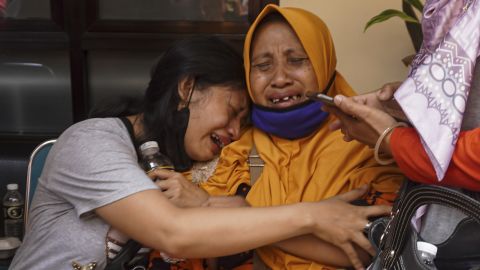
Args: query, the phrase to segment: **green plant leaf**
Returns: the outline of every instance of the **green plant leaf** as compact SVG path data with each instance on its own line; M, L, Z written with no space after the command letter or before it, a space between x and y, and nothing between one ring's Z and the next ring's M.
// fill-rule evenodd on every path
M424 7L424 5L419 1L421 0L402 0L407 3L408 3L413 6L419 11L422 12Z
M366 24L364 30L365 31L371 26L378 23L382 22L394 17L398 17L405 21L414 23L418 23L420 22L416 19L408 15L401 11L393 9L389 9L385 10L379 14L371 18Z
M405 22L408 32L414 46L416 53L420 50L423 39L423 37L422 28L420 24L416 23ZM402 9L404 13L418 20L417 14L416 14L413 6L404 0L402 3Z

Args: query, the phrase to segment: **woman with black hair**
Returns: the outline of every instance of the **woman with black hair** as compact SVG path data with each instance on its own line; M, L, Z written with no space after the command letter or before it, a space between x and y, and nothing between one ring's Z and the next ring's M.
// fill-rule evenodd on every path
M357 207L347 203L366 191L358 190L322 202L265 208L181 208L172 203L138 165L136 148L142 141L156 140L162 152L171 158L177 171L189 170L193 161L207 161L219 154L223 146L238 138L242 122L246 117L248 110L248 99L245 89L242 59L225 43L215 38L196 38L178 42L165 52L157 66L143 100L138 106L123 107L115 114L103 113L108 118L94 118L73 125L60 136L49 154L32 203L29 226L22 245L17 252L10 269L103 269L121 251L123 243L132 238L145 246L163 251L174 257L211 257L235 253L303 234L311 233L344 249L352 259L356 257L352 247L354 243L365 248L371 248L361 233L368 216L388 213L389 206ZM149 174L151 178L167 179L184 177L179 173L159 169ZM208 198L204 205L209 206Z

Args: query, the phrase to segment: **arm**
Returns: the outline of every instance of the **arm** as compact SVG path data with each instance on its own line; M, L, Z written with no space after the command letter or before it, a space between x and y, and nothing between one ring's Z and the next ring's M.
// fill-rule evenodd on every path
M478 154L480 147L480 128L469 131L465 131L461 132L450 164L444 178L440 183L437 179L436 174L428 156L424 149L417 132L412 128L398 128L393 131L390 140L390 146L393 155L398 165L407 176L415 181L430 184L438 184L464 188L477 191L480 191L480 173L478 169L480 166L480 157Z
M209 196L209 197L206 204L207 207L246 207L250 206L248 202L243 197L239 196Z
M404 177L396 166L381 166L377 164L371 155L371 151L363 147L364 156L359 163L363 165L354 170L349 177L349 181L352 186L360 186L366 183L370 184L370 191L367 197L362 199L360 203L369 204L392 204L396 196ZM324 264L339 267L345 267L349 266L349 262L344 252L333 246L309 236L302 236L282 241L273 245L288 253ZM360 254L363 262L368 262L370 258L367 253Z
M157 181L157 185L161 188L169 200L179 207L192 207L197 206L220 207L233 207L250 206L242 196L209 196L205 201L197 199L202 197L194 194L205 192L187 180L180 174L174 172L162 170L156 170L150 173L150 177L157 179L166 179ZM272 245L288 253L308 259L319 263L341 267L347 267L352 266L348 258L342 250L332 245L320 240L312 235L305 235L285 240ZM367 252L357 248L356 251L358 253L363 264L367 264L370 258ZM196 205L187 205L189 202L198 204Z
M381 152L394 157L402 171L415 181L419 181L425 183L447 185L475 190L480 190L480 176L477 169L480 162L477 152L480 147L480 133L479 129L461 132L455 150L450 166L443 181L438 182L432 166L417 134L413 128L396 128L387 135L380 146ZM387 114L380 110L358 103L350 98L337 96L335 99L336 104L339 108L328 109L339 117L340 121L335 128L341 128L346 135L347 139L356 139L370 146L374 146L380 134L387 128L392 126L397 122ZM353 114L356 118L349 117Z
M239 196L211 196L204 190L186 179L181 173L161 169L157 169L149 173L149 177L152 179L159 179L155 183L162 191L165 196L174 204L179 207L236 207L249 206L245 199Z
M373 253L372 247L368 241L361 233L367 221L368 216L386 214L391 209L385 206L363 207L357 207L344 202L352 200L362 195L366 191L359 189L318 203L304 203L278 207L258 208L178 208L172 205L162 194L160 190L149 190L136 193L132 195L96 209L96 213L114 227L147 246L164 251L177 257L210 257L226 255L254 248L304 234L312 233L317 237L334 244L346 252L356 268L361 269L361 264L353 248L352 242ZM191 226L191 224L202 224L202 226Z
M290 254L314 261L318 263L342 268L347 267L351 267L352 265L347 256L342 250L335 246L319 239L311 235L303 235L275 243L274 246ZM362 249L356 248L356 251L363 265L367 265L371 260L370 255Z

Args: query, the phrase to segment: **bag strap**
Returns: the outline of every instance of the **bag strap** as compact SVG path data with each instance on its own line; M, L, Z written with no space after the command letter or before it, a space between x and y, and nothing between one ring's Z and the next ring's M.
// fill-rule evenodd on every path
M254 185L256 181L261 174L263 170L264 164L264 162L260 157L257 152L256 147L254 142L253 144L247 159L247 163L249 167L250 179L250 180L249 184L245 183L240 184L237 188L235 195L244 197L245 198L253 185Z
M250 186L253 186L263 171L264 166L264 162L259 155L257 151L255 143L253 142L252 147L247 160L249 166L250 176ZM252 265L253 263L253 270L271 270L263 261L256 251L254 251L253 256Z
M130 238L122 248L118 254L106 265L105 270L119 270L124 269L127 265L135 256L142 247L140 243ZM120 119L123 123L128 131L131 139L136 151L137 151L137 144L135 141L134 130L132 125L129 120L125 117L120 117Z
M139 145L135 139L134 130L133 126L127 117L119 117L120 121L121 120L128 132L132 143L134 147L137 154L137 158L139 162L140 161L140 157L139 148L138 150Z
M384 233L380 244L382 263L382 269L391 269L394 265L399 257L408 237L408 233L410 226L410 221L418 208L423 205L434 204L438 204L459 210L479 224L480 224L480 202L456 190L439 186L429 185L416 185L406 191L396 205L392 213L391 219Z
M256 146L253 142L252 147L252 148L249 154L247 162L248 162L250 174L250 186L253 186L261 174L262 174L264 165L265 164L257 152Z

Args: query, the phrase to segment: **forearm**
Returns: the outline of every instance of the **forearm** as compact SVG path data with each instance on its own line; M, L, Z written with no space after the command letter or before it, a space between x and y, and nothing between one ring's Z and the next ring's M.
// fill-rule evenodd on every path
M361 269L362 265L356 253L352 247L356 244L373 254L373 249L362 235L361 231L365 225L368 217L373 216L384 215L391 211L391 207L383 206L357 207L347 203L359 198L366 192L366 186L362 187L320 202L306 202L288 205L260 208L245 207L229 208L202 207L196 208L182 208L176 207L165 197L161 191L156 189L141 191L103 206L96 209L95 213L110 225L146 246L159 250L165 251L175 257L185 257L190 258L223 256L248 250L305 234L311 234L335 245L344 250L357 269Z
M157 190L150 190L137 193L97 209L96 213L112 226L134 239L147 246L167 252L173 256L184 257L213 257L226 255L251 249L296 236L313 232L313 209L328 212L327 207L318 207L312 208L312 204L305 203L279 207L259 208L244 207L238 208L179 208L174 206ZM322 229L316 227L316 232Z
M317 262L317 263L336 267L351 267L352 265L349 259L343 251L335 246L319 239L312 235L302 235L275 243L273 246L293 255ZM357 248L357 252L363 264L366 265L371 261L371 259L367 252Z
M251 249L288 238L310 232L310 219L304 216L300 205L292 205L272 208L206 208L188 209L179 215L166 233L172 241L165 244L164 250L173 255L183 257L209 257L229 255ZM164 239L165 235L159 235L159 239ZM192 224L199 224L193 227Z
M239 196L210 196L204 206L209 207L243 207L250 206L246 200L243 197Z

